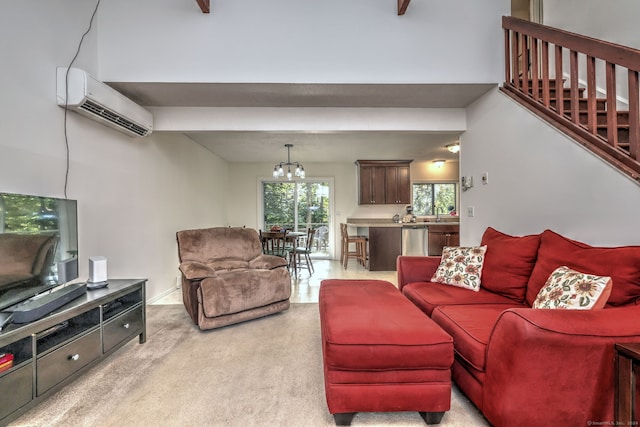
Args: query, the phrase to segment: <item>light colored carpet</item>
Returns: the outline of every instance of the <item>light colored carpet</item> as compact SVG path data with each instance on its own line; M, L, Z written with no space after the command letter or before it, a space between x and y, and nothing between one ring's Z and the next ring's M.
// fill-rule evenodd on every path
M288 311L264 318L203 333L192 325L182 305L148 306L147 342L141 345L134 339L90 371L15 421L11 426L218 426L335 426L327 407L324 395L318 304L293 304ZM472 404L454 387L451 410L445 414L440 425L444 427L488 426L487 422ZM358 413L352 422L352 426L425 426L418 413L403 412L399 413Z

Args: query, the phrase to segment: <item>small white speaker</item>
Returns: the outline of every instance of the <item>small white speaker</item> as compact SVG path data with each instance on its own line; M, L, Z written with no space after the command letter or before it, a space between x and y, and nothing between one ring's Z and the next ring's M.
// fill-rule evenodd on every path
M89 278L87 282L87 289L95 289L104 287L108 285L107 276L107 261L106 257L100 256L94 256L89 258Z

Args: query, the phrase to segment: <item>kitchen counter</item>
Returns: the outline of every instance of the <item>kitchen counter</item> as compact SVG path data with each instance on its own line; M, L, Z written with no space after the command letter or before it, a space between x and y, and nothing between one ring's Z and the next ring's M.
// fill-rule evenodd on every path
M374 271L395 271L397 257L403 253L403 234L414 228L422 229L423 239L429 239L429 244L433 246L428 248L430 254L441 253L443 245L454 245L453 235L458 236L459 218L447 218L438 222L434 221L421 221L406 223L397 223L389 218L347 218L347 225L356 229L354 234L368 236L369 270ZM408 228L403 230L404 225ZM427 250L425 245L425 256Z
M404 225L421 225L428 226L451 225L459 225L459 221L443 220L439 222L434 221L417 221L414 223L397 223L389 219L365 218L347 218L347 225L355 227L401 227Z

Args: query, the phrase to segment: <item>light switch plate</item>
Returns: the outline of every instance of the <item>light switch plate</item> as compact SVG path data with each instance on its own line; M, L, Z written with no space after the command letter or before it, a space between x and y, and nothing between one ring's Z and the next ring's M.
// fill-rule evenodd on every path
M474 207L473 206L469 206L467 209L467 213L468 217L474 217L475 211Z
M482 175L481 180L482 180L482 184L488 184L488 172L484 172Z

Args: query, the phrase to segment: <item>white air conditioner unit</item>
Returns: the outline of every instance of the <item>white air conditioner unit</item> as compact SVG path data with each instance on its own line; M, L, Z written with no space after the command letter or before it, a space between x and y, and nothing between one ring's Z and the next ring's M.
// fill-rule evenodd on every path
M114 89L104 83L99 81L84 71L76 68L70 68L67 77L67 68L58 67L57 72L57 104L62 107L78 113L132 136L148 136L153 130L153 116L149 111L138 105Z

